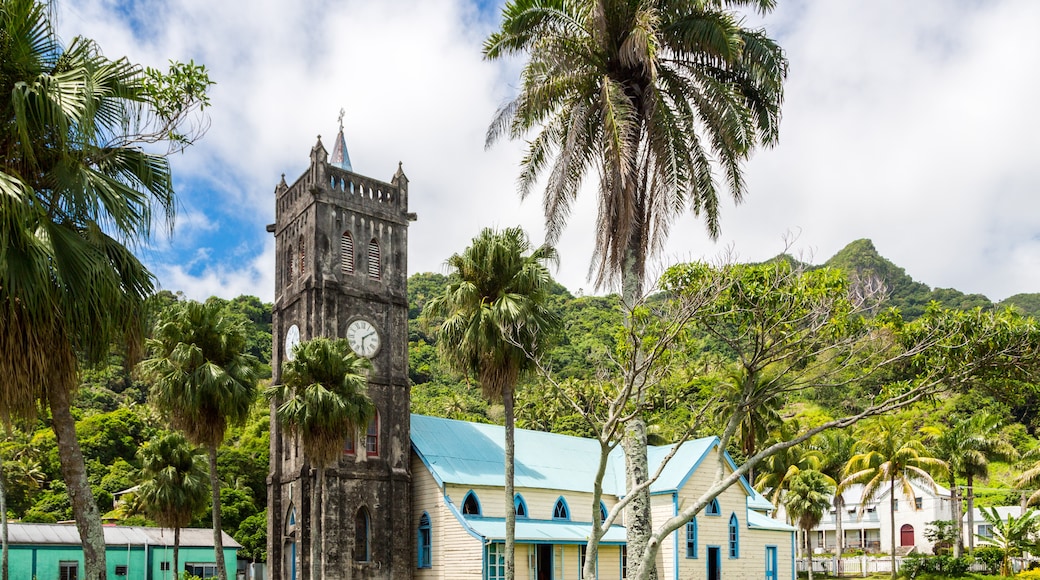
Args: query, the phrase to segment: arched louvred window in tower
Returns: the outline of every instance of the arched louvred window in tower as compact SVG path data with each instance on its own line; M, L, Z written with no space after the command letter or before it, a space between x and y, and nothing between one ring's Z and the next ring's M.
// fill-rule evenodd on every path
M369 243L368 248L368 278L375 280L379 280L381 277L381 273L380 250L377 240L373 238Z
M293 274L295 256L292 245L290 245L287 250L286 257L286 285L292 284L294 277L294 272Z
M306 269L306 256L304 239L300 235L299 242L299 276L302 278L305 273Z
M351 275L355 273L354 246L352 237L349 231L344 231L341 237L340 246L341 253L340 260L342 273L346 275Z
M366 562L370 561L370 519L367 508L363 506L358 509L355 518L355 537L354 560L360 562Z

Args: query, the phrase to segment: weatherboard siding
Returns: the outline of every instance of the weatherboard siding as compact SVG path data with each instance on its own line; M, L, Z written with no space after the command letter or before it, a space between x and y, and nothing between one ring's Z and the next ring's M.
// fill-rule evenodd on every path
M413 455L412 468L413 518L413 554L412 565L415 570L414 579L419 580L481 580L483 569L482 541L469 534L445 502L443 493L424 464ZM418 568L417 540L419 519L424 511L429 514L431 522L431 568L423 569ZM454 506L461 511L461 501L465 494L465 489Z

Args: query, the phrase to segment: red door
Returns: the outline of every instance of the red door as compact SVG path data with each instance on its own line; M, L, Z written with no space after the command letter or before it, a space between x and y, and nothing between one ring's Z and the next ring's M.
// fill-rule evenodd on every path
M901 528L900 533L900 546L915 546L914 531L913 526L908 524L904 524Z

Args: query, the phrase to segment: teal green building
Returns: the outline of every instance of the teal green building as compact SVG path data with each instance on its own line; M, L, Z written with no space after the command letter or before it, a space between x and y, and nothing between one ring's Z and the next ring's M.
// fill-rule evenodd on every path
M11 578L31 580L84 580L83 553L78 532L74 524L36 524L10 523L9 528L9 570ZM174 532L170 529L142 527L105 526L107 577L111 580L173 580L173 552ZM212 529L181 529L180 548L178 562L179 568L202 578L217 577L214 553ZM236 578L236 554L241 545L227 534L223 533L224 556L229 578Z

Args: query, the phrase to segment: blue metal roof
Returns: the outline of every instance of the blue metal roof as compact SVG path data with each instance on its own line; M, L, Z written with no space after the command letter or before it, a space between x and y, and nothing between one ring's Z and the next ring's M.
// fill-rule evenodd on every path
M747 513L747 520L749 528L782 531L797 531L797 528L758 512L749 510Z
M591 535L591 524L564 521L532 520L516 518L515 541L526 543L586 543ZM488 540L505 540L505 524L502 518L477 518L464 516L462 521L477 534ZM601 540L602 544L624 544L626 540L626 531L624 527L616 525L607 530Z

